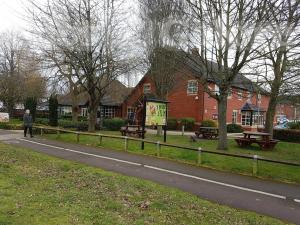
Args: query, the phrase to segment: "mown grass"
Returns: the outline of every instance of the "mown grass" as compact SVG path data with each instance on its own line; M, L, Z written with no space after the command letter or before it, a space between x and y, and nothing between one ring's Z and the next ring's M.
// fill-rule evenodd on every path
M0 225L6 225L31 224L29 225L76 224L84 225L89 224L188 224L198 224L231 225L238 224L249 225L258 224L262 225L269 224L284 224L281 221L253 213L230 208L202 200L197 197L172 188L165 187L145 180L128 177L75 163L58 159L28 150L5 145L0 143L0 194L1 198L0 211Z
M262 151L259 147L254 145L246 149L238 147L234 140L229 140L229 150L226 152L235 153L240 153L252 155L258 155L277 160L286 160L300 162L300 144L281 142L277 145L275 149L271 151ZM203 162L202 166L241 174L252 175L252 160L248 159L235 158L226 156L204 153L202 158ZM260 161L258 168L258 176L264 178L295 183L300 183L300 167L289 166L278 164L268 163ZM162 147L161 153L161 157L174 160L195 164L197 160L197 154L196 152L168 147ZM203 140L196 143L190 141L189 137L183 136L173 136L169 135L167 139L167 143L183 146L198 147L209 150L216 150L217 144L217 140ZM100 147L98 137L86 136L80 136L80 144L88 145L117 150L124 150L124 140L118 139L104 138L101 146ZM145 144L145 150L141 150L141 145L139 142L129 141L129 151L140 154L144 154L152 156L156 156L156 146L152 144ZM61 134L59 140L73 143L76 142L76 136L73 134ZM146 139L154 141L163 141L162 138L151 134L147 134ZM119 135L119 132L104 131L101 133ZM47 137L51 139L57 139L57 136L53 134L49 134Z

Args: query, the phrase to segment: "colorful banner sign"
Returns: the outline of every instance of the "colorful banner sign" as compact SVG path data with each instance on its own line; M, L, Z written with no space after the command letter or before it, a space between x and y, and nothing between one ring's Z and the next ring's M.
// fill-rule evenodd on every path
M146 118L145 125L148 126L157 125L162 126L166 125L167 115L167 105L166 103L152 102L146 102Z

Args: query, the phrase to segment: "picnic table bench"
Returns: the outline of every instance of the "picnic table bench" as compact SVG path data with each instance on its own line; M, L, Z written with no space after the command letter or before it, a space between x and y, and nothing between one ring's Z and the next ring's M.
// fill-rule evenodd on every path
M120 131L122 136L128 136L141 138L143 136L143 132L145 135L146 131L143 131L142 127L138 125L126 125L128 126L121 127Z
M219 129L216 127L200 127L198 131L195 132L196 137L199 138L201 134L203 138L208 139L217 138L219 133Z
M262 150L272 150L276 145L279 141L274 139L271 139L271 135L270 133L258 132L252 132L246 131L242 134L244 134L244 137L240 138L236 138L235 140L240 147L247 147L254 143L258 144ZM250 136L261 137L260 139L254 138Z

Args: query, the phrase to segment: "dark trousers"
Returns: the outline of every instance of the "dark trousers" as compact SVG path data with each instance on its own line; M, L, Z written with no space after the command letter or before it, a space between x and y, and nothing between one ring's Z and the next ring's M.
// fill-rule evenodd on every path
M26 137L28 128L29 128L29 132L31 137L33 137L32 131L32 127L30 126L31 127L25 126L24 129L24 137Z

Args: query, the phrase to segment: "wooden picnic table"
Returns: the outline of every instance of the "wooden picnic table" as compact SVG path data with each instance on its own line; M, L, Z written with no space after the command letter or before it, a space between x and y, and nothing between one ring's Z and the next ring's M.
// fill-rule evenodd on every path
M216 127L200 127L198 131L195 132L196 137L199 138L201 134L203 138L208 139L216 138L218 137L219 129Z
M142 127L138 125L126 125L128 126L121 127L120 131L122 136L128 136L141 138L144 132L145 134L146 132L147 131L143 131Z
M271 136L273 136L269 133L261 132L257 132L245 131L244 133L243 131L244 137L242 138L236 138L235 140L240 147L245 147L249 146L253 143L257 143L263 151L264 150L269 149L273 149L276 145L278 142L278 140L271 139ZM255 138L258 137L260 138Z

